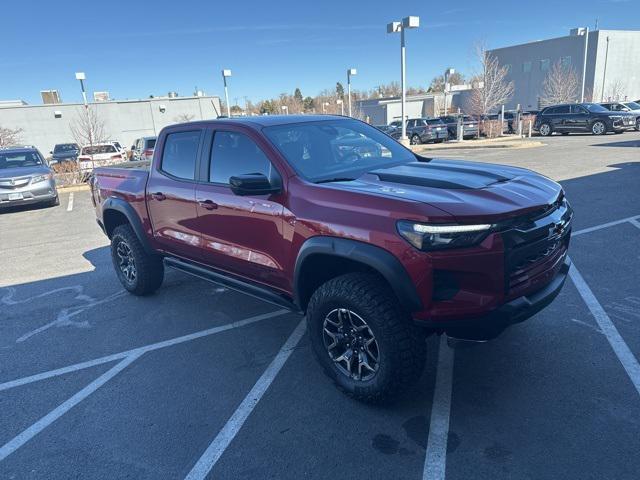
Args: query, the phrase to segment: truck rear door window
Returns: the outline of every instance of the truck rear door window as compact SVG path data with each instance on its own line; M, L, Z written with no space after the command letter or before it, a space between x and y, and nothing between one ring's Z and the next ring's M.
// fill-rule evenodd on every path
M174 177L187 180L194 180L195 176L195 168L200 140L201 130L196 131L192 131L169 133L166 138L163 153L161 165L161 170Z

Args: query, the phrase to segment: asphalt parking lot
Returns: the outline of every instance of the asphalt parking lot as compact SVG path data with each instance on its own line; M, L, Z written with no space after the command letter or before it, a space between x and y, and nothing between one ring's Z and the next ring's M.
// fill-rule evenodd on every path
M125 294L112 270L107 240L97 228L88 192L63 193L59 207L10 210L0 215L0 479L132 478L298 479L303 478L400 479L638 479L640 470L640 249L640 132L621 135L554 137L544 140L545 146L527 149L446 150L437 155L526 166L562 182L575 211L571 280L550 307L489 343L470 346L430 337L427 367L420 383L392 406L372 407L349 400L331 385L313 359L301 317L243 295L170 270L156 295L142 299Z

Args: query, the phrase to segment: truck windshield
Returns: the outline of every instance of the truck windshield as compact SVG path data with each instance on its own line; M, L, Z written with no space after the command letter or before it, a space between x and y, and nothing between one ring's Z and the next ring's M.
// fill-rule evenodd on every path
M387 135L368 125L354 120L333 120L287 124L267 127L263 129L264 133L278 149L294 169L303 177L312 182L320 182L335 179L347 180L354 179L371 170L407 163L417 160L412 153Z

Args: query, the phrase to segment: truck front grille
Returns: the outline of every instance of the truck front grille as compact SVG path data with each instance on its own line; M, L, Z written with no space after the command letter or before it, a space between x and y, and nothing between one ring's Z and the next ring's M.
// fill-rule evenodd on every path
M524 218L515 219L502 231L502 235L505 248L505 294L509 295L517 290L525 288L533 278L557 267L566 254L570 239L572 210L566 202L561 202L559 206L555 202L541 214L532 218L530 214Z

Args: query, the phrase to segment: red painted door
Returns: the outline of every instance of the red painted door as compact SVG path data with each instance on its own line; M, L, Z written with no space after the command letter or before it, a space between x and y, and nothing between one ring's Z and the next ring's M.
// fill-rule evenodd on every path
M198 261L201 253L201 235L199 231L195 198L195 173L203 132L202 128L180 131L175 131L167 134L162 145L160 164L151 170L146 193L148 209L153 229L154 239L157 247L171 254Z
M282 232L284 191L270 195L240 196L233 193L229 185L230 176L254 173L263 173L275 184L282 185L282 178L258 143L260 139L252 138L251 134L232 127L224 127L224 131L215 131L207 158L206 178L197 186L196 195L199 229L202 235L202 251L203 261L212 266L248 279L286 290L288 285L283 272L285 250Z

